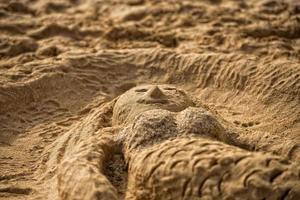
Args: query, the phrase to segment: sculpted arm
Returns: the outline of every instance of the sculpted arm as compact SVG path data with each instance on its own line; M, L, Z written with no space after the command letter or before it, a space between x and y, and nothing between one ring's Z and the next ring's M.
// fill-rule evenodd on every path
M223 118L216 112L208 108L202 106L200 107L188 108L180 113L178 116L178 121L181 129L188 133L195 133L199 136L208 138L219 141L238 147L242 148L251 152L253 151L270 152L285 157L294 161L299 161L299 148L299 140L293 138L288 135L283 133L277 134L273 134L266 132L251 130L244 129L235 127L230 123Z
M114 153L115 149L114 142L112 136L112 132L115 130L106 130L99 132L87 140L79 146L78 151L71 155L67 156L58 170L58 188L59 196L63 199L117 199L117 192L105 175L103 173L105 161Z

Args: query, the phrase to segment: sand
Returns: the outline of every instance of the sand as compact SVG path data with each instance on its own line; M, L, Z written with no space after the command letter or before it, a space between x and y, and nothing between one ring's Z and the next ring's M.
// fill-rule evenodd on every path
M189 199L191 192L187 183L173 183L184 193L169 192L170 196L139 196L134 192L127 195L127 182L144 170L132 164L136 171L129 170L124 156L119 150L107 148L112 158L106 161L99 149L111 142L110 133L119 132L125 127L117 127L112 124L113 108L117 97L132 87L144 84L171 84L186 91L204 107L211 111L216 119L226 125L226 130L233 141L218 137L195 142L200 146L203 142L220 147L217 154L210 152L193 159L216 159L217 163L229 154L236 163L242 153L254 155L253 167L275 170L279 169L288 173L276 173L265 179L275 185L267 186L254 181L253 187L264 188L263 192L242 191L232 186L240 184L239 177L228 181L228 187L219 188L222 193L214 193L213 186L221 182L212 178L206 190L198 193L198 199L221 198L238 199L299 199L300 164L300 14L300 2L295 0L266 0L262 1L230 0L179 1L137 0L86 0L18 0L1 0L0 6L0 199L71 199L78 198L113 199L115 194L88 196L83 191L93 191L96 182L106 177L105 181L96 187L117 192L117 199L139 199L164 199L168 198ZM184 150L183 145L194 139L189 136L155 143L151 148L174 146ZM150 184L157 184L157 190L149 194L164 194L167 184L158 177L158 183L153 180ZM165 159L176 162L166 152L166 156L149 162L154 165ZM90 170L80 171L81 167L67 168L78 161L79 167L90 164ZM77 197L69 196L71 190L78 187L80 192ZM197 150L197 146L192 145L185 158ZM141 186L132 185L142 191L148 189L141 180ZM237 169L245 169L250 166L242 163ZM79 175L68 180L67 173ZM179 172L187 172L186 167L178 168ZM138 156L142 157L147 154L142 150ZM275 159L277 163L268 162L269 158ZM220 168L233 173L231 168ZM222 148L235 149L222 152ZM211 168L203 163L204 170ZM277 190L277 185L285 187Z

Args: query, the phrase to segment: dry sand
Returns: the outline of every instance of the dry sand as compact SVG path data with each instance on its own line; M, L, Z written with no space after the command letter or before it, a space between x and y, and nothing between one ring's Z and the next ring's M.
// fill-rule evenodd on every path
M88 155L90 150L105 144L96 142L103 132L111 132L111 123L113 99L136 85L154 83L172 84L186 90L202 104L214 111L225 123L239 134L237 146L250 153L257 151L257 155L268 153L288 164L293 172L289 175L294 180L293 185L299 185L300 175L300 64L300 0L205 0L201 1L185 0L54 0L0 0L0 195L0 199L56 199L67 198L61 190L68 190L76 184L80 185L80 179L66 181L59 176L59 171L65 161L76 160L76 155ZM124 197L128 170L121 155L117 154L105 164L105 174L118 190L120 199ZM300 199L295 194L300 191L291 190L292 185L287 185L284 191L260 199ZM237 193L236 199L254 199L251 195L239 197ZM280 177L277 184L283 185L289 182ZM221 159L223 155L220 151L219 157L212 153L207 155ZM252 167L266 168L260 162ZM281 173L271 176L271 182L278 177ZM60 186L58 179L67 186ZM178 144L188 139L184 138ZM88 189L94 186L86 185Z

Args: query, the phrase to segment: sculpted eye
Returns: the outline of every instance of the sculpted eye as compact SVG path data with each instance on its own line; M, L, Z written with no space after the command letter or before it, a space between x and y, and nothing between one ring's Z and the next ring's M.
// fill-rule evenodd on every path
M164 90L176 90L176 88L172 87L165 87Z
M136 89L135 92L146 92L148 90L146 89L142 88L140 89Z

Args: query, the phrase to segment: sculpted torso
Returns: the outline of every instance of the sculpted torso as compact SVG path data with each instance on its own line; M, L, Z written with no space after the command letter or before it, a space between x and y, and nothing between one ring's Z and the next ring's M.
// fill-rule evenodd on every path
M124 125L123 129L118 135L119 139L118 140L125 145L125 149L130 150L142 149L147 148L157 143L177 137L188 136L196 136L212 138L222 137L222 134L225 134L225 130L213 115L206 109L199 107L195 107L193 102L184 91L178 89L172 86L164 85L149 85L134 88L123 95L117 101L113 111L113 125Z
M84 192L79 197L75 195L76 188L80 188L80 184L76 183L76 187L64 186L68 184L72 184L70 180L76 179L76 163L64 163L58 180L61 186L60 194L62 198L73 199L80 197L92 199L119 199L117 191L103 172L104 163L111 156L112 152L119 151L124 157L128 175L127 184L124 199L296 199L300 198L299 170L292 164L274 155L247 151L232 145L234 138L222 122L214 113L203 107L196 106L194 102L184 91L169 85L145 85L133 88L119 97L113 108L112 127L118 127L116 131L106 133L101 140L99 147L101 150L99 154L99 172L92 172L94 178L82 179L89 184L94 181L97 189Z

